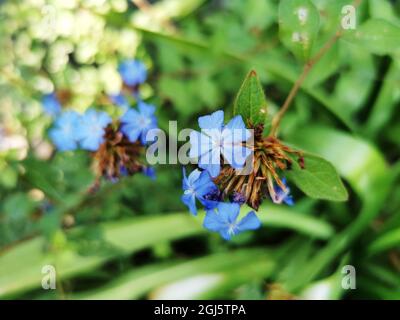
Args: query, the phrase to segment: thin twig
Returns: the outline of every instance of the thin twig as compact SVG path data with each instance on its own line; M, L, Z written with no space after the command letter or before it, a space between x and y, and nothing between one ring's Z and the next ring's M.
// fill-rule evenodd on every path
M303 72L294 84L291 90L282 107L272 120L272 125L270 135L272 136L276 136L277 130L284 115L290 106L294 98L301 87L307 76L313 67L324 55L336 42L340 37L342 35L342 31L338 31L319 51L316 55L307 62L303 69Z
M290 106L297 93L301 87L307 76L313 67L329 50L338 40L343 34L343 30L340 26L335 34L317 53L314 57L313 57L306 63L300 76L294 84L290 92L283 105L277 114L273 117L270 135L276 137L278 128L283 117L286 112ZM353 4L356 8L361 4L362 0L355 0Z

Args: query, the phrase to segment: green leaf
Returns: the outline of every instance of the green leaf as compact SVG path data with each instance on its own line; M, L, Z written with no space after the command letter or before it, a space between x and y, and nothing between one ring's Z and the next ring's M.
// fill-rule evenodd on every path
M22 162L26 170L25 178L30 182L32 186L37 188L44 192L50 199L55 200L61 203L65 200L57 189L58 181L60 176L58 171L56 167L52 165L47 162L38 160L32 157L29 157Z
M334 167L331 163L317 156L306 154L304 158L305 162L305 168L301 169L299 165L294 162L292 170L288 172L288 176L296 185L300 189L308 196L312 198L329 200L332 201L346 201L348 198L348 193Z
M167 240L171 241L192 235L206 232L197 221L187 215L179 214L172 214L151 218L131 219L108 223L101 225L104 235L104 241L115 251L105 254L98 253L95 255L83 256L71 248L60 252L55 256L44 252L43 247L45 241L42 236L23 243L0 255L0 297L7 295L13 295L40 286L42 275L40 271L45 264L57 265L57 276L63 279L93 270L105 262L118 256L122 256ZM71 232L79 231L78 227ZM22 258L25 263L20 263Z
M46 253L42 250L45 243L44 237L38 237L22 243L4 253L0 252L0 298L9 297L40 286L42 275L40 271L42 266L48 264L54 264L57 259L57 275L64 280L95 269L107 261L123 256L154 245L209 232L201 226L202 219L196 219L185 212L160 216L126 219L121 221L104 223L99 226L104 234L103 242L116 250L100 254L85 256L75 250L59 252L57 258ZM318 239L329 239L333 234L333 228L326 222L306 215L291 208L284 208L272 205L265 205L259 211L260 220L266 228L287 228L308 236ZM81 232L87 233L87 229L74 228L68 234L70 239ZM25 263L20 263L22 256Z
M310 126L303 128L289 139L303 148L321 155L335 163L339 172L344 176L361 198L364 204L356 219L344 230L332 238L327 245L314 256L310 258L307 266L299 271L297 277L285 287L290 291L295 292L313 280L345 251L355 239L359 237L370 226L371 222L379 213L394 183L396 175L390 172L382 154L366 141L358 137L346 134L333 129L316 126Z
M301 234L307 235L314 238L323 239L328 239L334 235L334 229L331 225L324 221L303 213L297 207L295 212L292 207L270 204L265 204L258 210L258 215L263 225L267 228L287 228L296 231Z
M169 265L161 264L146 266L136 270L124 274L105 286L73 296L76 299L137 299L151 290L159 290L161 286L173 283L192 277L198 277L204 275L215 275L218 280L214 285L221 286L226 286L230 283L224 280L235 280L233 279L224 279L234 272L237 280L232 283L237 285L255 278L259 278L269 275L274 267L275 262L270 253L263 248L256 248L254 249L240 250L214 254L189 261L176 262ZM252 264L257 265L256 270L247 270ZM237 273L244 269L249 272L239 274ZM189 292L191 288L187 288L187 290L183 290L181 294L185 291ZM254 261L249 265L248 261Z
M377 196L376 188L376 184L380 179L388 174L388 169L383 154L367 141L357 136L351 135L323 126L309 126L297 129L296 133L285 139L289 142L295 144L298 148L320 156L334 164L341 176L346 179L357 194L365 201L370 200L372 194ZM382 190L378 189L379 193Z
M334 73L337 72L340 65L339 54L339 46L337 43L330 48L330 49L310 71L305 81L305 85L311 88L316 86L324 81ZM316 53L326 42L326 38L317 40L312 53Z
M284 0L280 2L279 11L279 16L280 38L284 45L301 61L306 61L309 57L319 29L319 12L310 0Z
M370 19L355 30L347 33L343 36L343 39L347 40L364 48L370 52L378 55L395 54L400 52L400 28L393 24L383 19Z
M400 26L400 18L396 15L395 6L391 4L389 0L369 0L369 12L372 18L381 18Z
M390 121L394 115L396 108L399 104L400 100L400 88L398 85L397 80L400 73L400 63L392 63L388 71L385 76L381 89L375 101L372 110L363 131L369 136L372 137L376 137L381 131Z
M400 228L398 228L390 231L379 237L370 244L368 248L368 253L372 255L374 255L386 250L397 247L400 245Z
M256 72L253 69L247 76L242 85L239 91L235 101L234 108L234 115L241 115L246 124L249 122L253 125L264 124L266 119L267 113L267 103L264 92Z

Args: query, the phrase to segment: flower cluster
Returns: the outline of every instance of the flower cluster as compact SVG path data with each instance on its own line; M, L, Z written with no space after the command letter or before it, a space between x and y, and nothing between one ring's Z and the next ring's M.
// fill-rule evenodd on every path
M299 163L303 166L301 154L283 145L274 138L262 136L263 126L258 126L249 130L246 126L241 116L236 116L224 125L224 111L217 111L210 115L200 117L198 121L201 132L192 131L190 137L191 148L189 152L190 157L198 159L198 167L187 176L184 169L182 202L187 206L192 214L197 215L196 201L204 207L206 214L203 225L208 230L220 233L223 238L229 240L232 236L247 230L257 229L261 224L254 211L249 212L246 216L238 220L240 206L246 203L252 208L257 211L263 198L269 196L274 203L294 204L290 191L285 178L280 179L279 174L290 167L292 162L291 153L299 157Z
M219 233L224 239L228 240L234 235L247 230L254 230L260 226L260 222L254 212L250 212L242 219L238 221L240 207L239 203L231 200L229 203L224 202L224 193L214 181L220 174L222 167L226 165L235 169L242 169L246 163L246 159L251 156L252 150L245 145L246 141L250 138L251 132L246 127L241 116L236 116L224 126L224 115L223 111L217 111L212 114L198 119L199 125L202 130L202 132L192 131L190 137L191 148L189 153L190 157L198 159L198 164L199 168L190 173L188 178L184 170L183 187L184 193L182 197L182 201L189 209L192 214L197 215L196 199L204 206L206 213L203 225L207 229Z
M147 144L146 135L150 129L157 129L157 120L155 114L155 107L142 101L139 95L139 85L146 80L146 68L141 62L134 60L128 60L120 64L119 70L124 83L132 89L130 93L135 95L137 107L132 109L124 92L114 97L116 105L125 107L122 116L115 120L106 112L91 108L87 109L84 115L72 110L62 110L62 106L55 93L44 96L42 101L45 112L51 115L55 118L53 126L48 133L50 138L59 151L69 151L79 149L87 150L93 153L93 158L95 159L97 176L106 178L115 181L124 176L140 172L154 178L154 169L145 165L143 159L144 151Z

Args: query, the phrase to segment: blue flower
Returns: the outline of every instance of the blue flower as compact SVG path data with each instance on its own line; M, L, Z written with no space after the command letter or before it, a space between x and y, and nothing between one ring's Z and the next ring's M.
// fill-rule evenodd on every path
M118 93L120 94L109 95L109 100L110 98L111 102L120 107L124 110L124 111L128 109L130 105L128 100L122 93Z
M122 124L121 130L128 138L131 142L135 142L140 138L142 144L146 144L146 135L149 130L157 128L157 120L154 114L155 110L154 106L140 101L138 104L138 111L134 109L130 109L122 116L120 120Z
M156 178L156 173L154 168L149 166L143 168L143 173L152 180L155 180Z
M96 151L99 147L104 141L104 137L105 129L112 121L111 117L105 112L100 112L93 109L88 109L82 117L78 127L76 128L77 132L77 136L80 142L81 148L91 151Z
M186 177L186 173L183 168L183 187L184 193L181 198L182 202L188 207L190 211L193 215L197 215L196 198L207 208L205 209L210 209L216 206L218 202L214 201L214 200L207 197L208 195L217 193L219 188L215 185L207 171L201 171L197 169L190 173L188 177Z
M235 169L243 168L247 158L253 153L249 148L243 146L243 142L247 141L251 137L251 132L246 128L241 116L235 116L225 127L223 124L224 115L223 111L217 111L210 115L201 117L198 120L201 130L202 129L201 133L196 131L191 131L190 138L191 148L189 154L190 158L199 158L198 166L208 171L213 178L219 175L221 166L221 154L227 162Z
M51 93L51 94L44 95L42 98L42 103L44 111L48 114L53 117L57 117L56 116L61 113L62 107L55 93Z
M124 165L120 165L120 175L123 176L127 176L129 175L129 171L128 170Z
M206 212L206 216L203 223L203 226L210 231L219 232L222 237L227 240L230 240L232 236L236 235L244 231L249 230L254 230L260 227L261 223L256 215L253 211L249 212L246 216L239 221L237 221L238 216L240 211L240 205L235 203L226 203L220 202L217 207L213 210L209 210Z
M135 86L142 83L146 80L147 76L146 66L140 61L134 59L130 59L124 61L119 65L118 70L125 84L129 86Z
M73 111L64 112L56 119L54 127L49 131L49 136L55 145L60 151L64 151L75 150L78 146L77 137L76 133L77 133L76 129L79 124L80 116L77 112Z
M272 196L272 199L274 203L280 204L283 202L290 206L292 206L294 205L294 201L292 196L290 194L290 189L287 185L285 177L284 179L283 177L282 182L286 188L285 189L287 190L283 190L280 186L276 185L274 188L275 192L275 195Z

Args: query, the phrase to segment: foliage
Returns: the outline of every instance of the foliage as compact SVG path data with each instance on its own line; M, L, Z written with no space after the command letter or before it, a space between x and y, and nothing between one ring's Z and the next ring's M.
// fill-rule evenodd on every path
M147 10L140 10L131 2L123 0L99 1L1 1L0 8L0 42L3 49L0 61L0 298L60 298L150 298L176 297L173 292L180 292L182 298L243 298L254 299L295 297L336 299L349 298L399 299L400 229L400 162L399 106L400 102L400 4L387 0L363 0L357 8L357 30L345 30L320 59L313 64L279 126L279 138L305 153L305 171L294 165L288 177L296 204L292 207L278 206L265 199L257 214L263 226L258 230L241 234L228 242L204 230L197 219L188 214L180 201L182 172L179 165L158 165L156 181L140 175L125 178L115 184L104 181L96 193L87 193L95 178L90 168L91 158L85 151L56 153L47 135L53 120L42 111L41 98L55 90L63 100L63 108L82 112L94 106L110 113L117 112L107 97L121 91L123 82L118 72L118 63L131 57L143 61L148 69L148 82L141 86L142 98L157 106L158 126L168 131L168 120L176 120L179 129L196 127L197 117L224 108L229 117L238 113L255 124L264 122L267 135L271 123L307 64L332 38L340 26L343 7L353 1L303 0L231 0L227 1L169 0L152 1ZM41 266L52 263L59 270L57 290L41 290ZM357 290L342 290L342 266L354 265L357 271ZM299 7L308 9L304 23L304 10L293 17L293 10Z

